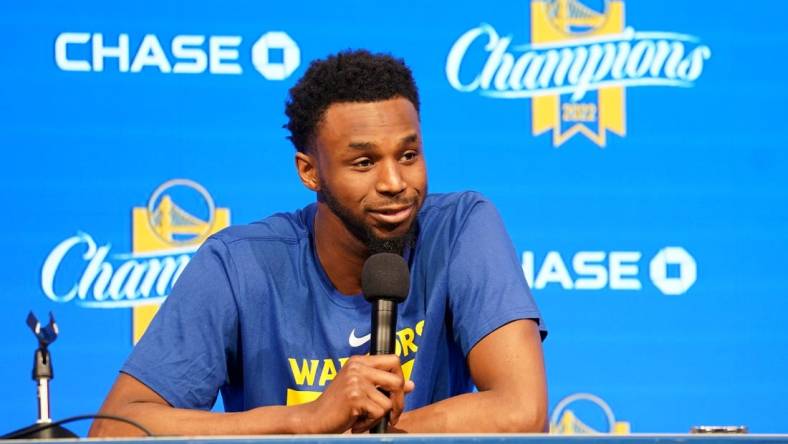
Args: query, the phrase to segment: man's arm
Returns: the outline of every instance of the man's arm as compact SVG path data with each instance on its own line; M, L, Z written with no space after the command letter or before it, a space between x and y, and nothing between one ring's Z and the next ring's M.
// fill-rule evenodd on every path
M392 411L392 420L396 421L404 405L404 394L413 390L413 383L405 383L402 376L399 358L393 355L380 356L355 356L351 358L317 401L297 406L267 406L236 413L223 413L174 408L164 399L144 384L131 376L121 373L101 409L99 413L120 416L137 421L147 428L155 435L242 435L310 433L340 433L352 428L358 431L367 430L388 411ZM127 424L108 420L96 420L89 431L89 437L140 436L143 432ZM385 388L392 394L390 398L383 396L377 387Z
M216 413L205 411L173 408L155 392L131 376L121 373L101 408L100 413L114 415L135 420L146 427L155 435L219 435L273 433L279 434L294 433L301 429L299 407L288 408L276 406L235 413ZM89 432L89 437L109 437L142 435L141 430L124 423L107 420L95 420Z
M419 409L403 413L396 428L410 433L455 432L547 432L547 399L546 382L540 334L537 324L530 320L518 320L500 327L478 342L471 350L468 356L468 365L479 392L459 395Z

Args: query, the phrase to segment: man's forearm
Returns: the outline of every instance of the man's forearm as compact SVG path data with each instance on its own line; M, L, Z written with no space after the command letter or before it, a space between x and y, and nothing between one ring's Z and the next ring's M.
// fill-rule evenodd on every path
M179 435L243 435L311 433L309 421L303 421L306 405L288 407L282 406L269 406L256 408L245 412L229 413L210 412L197 410L178 409L165 405L149 402L133 402L102 413L115 415L134 420L145 427L156 436ZM141 436L144 434L141 430L125 423L108 420L96 420L90 430L89 437Z
M396 428L409 432L488 432L492 433L519 432L545 432L547 427L547 394L539 328L536 322L524 319L514 321L500 327L478 342L469 352L468 362L474 382L480 391L456 396L403 414Z
M547 431L547 419L546 402L541 400L528 400L518 399L510 395L491 390L482 392L463 394L411 411L403 413L395 428L410 433L481 432L496 433L534 433Z
M119 375L100 410L101 414L118 416L136 421L155 435L252 435L275 434L341 433L352 429L358 431L366 430L388 411L392 412L392 418L397 418L404 407L404 395L414 389L413 383L404 380L399 359L395 354L374 356L353 356L345 364L323 393L315 401L295 406L266 406L235 413L218 413L196 410L175 408L154 390L133 376L123 373ZM92 437L140 436L145 432L125 423L108 420L96 420L88 433ZM391 399L382 395L379 388L391 393Z

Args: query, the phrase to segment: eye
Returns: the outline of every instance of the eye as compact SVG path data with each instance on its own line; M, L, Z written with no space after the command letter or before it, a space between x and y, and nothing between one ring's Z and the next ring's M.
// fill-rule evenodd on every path
M410 162L416 159L418 155L418 151L413 150L405 152L402 156L402 159L407 162Z
M365 168L370 168L373 164L372 160L368 158L362 158L353 162L353 166L358 168L367 169Z

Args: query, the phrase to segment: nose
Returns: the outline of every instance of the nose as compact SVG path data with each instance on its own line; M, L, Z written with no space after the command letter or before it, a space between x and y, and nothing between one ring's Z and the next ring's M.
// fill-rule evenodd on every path
M389 161L382 164L379 173L376 189L380 194L389 195L397 195L406 189L407 185L400 169L400 164L395 161Z

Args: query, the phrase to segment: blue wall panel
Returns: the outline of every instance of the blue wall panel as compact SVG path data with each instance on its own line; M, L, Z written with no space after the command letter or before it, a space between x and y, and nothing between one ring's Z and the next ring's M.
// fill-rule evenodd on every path
M490 197L501 211L551 331L545 345L552 408L572 393L592 393L610 405L617 421L629 422L632 432L682 432L697 423L746 424L756 432L784 432L788 393L788 331L783 314L788 307L784 252L788 249L788 127L784 121L786 99L784 2L767 2L758 8L717 2L563 1L537 2L308 2L137 2L7 3L0 6L0 145L6 161L0 179L5 217L0 218L0 301L0 379L5 397L0 405L0 432L35 420L35 389L29 375L35 341L23 321L31 309L40 317L54 310L62 331L53 349L56 377L52 384L54 418L96 411L131 348L132 318L128 300L98 309L84 305L92 299L53 300L42 285L45 260L60 243L82 232L111 250L110 262L117 268L132 251L132 207L145 207L155 187L174 178L187 178L205 186L217 207L229 209L232 223L244 223L303 206L314 198L297 182L283 111L287 91L313 59L347 48L366 48L402 56L413 69L422 95L422 123L432 192L477 189ZM490 63L489 30L512 41L507 51L513 56L589 48L594 44L641 46L631 72L651 67L661 42L700 54L697 66L676 67L672 75L664 66L640 75L602 75L582 98L571 100L578 87L571 77L534 86L469 86L487 64L493 76L504 68ZM536 95L571 107L554 110L559 132L581 125L605 143L579 132L556 147L555 129L534 136L531 126L547 117L551 108L537 105ZM63 295L84 273L84 244L64 258L54 281L56 293ZM471 43L461 60L459 78L468 91L451 84L451 53L462 36L477 27L489 31ZM598 405L580 400L571 409L582 422L603 432L609 427ZM93 45L117 46L122 33L128 37L128 70L118 58L107 57L99 72ZM274 43L254 54L254 43L267 33ZM602 124L599 119L619 107L618 117ZM570 114L591 109L595 114L572 120ZM621 100L601 100L602 94L620 94ZM199 73L165 73L169 70L195 70Z

